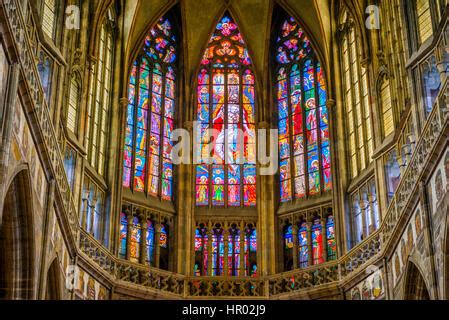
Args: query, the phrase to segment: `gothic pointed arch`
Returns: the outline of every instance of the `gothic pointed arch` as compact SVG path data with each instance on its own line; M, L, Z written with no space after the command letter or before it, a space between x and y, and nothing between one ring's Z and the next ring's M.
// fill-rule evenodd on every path
M197 165L195 170L196 202L197 207L256 207L256 129L255 78L252 61L249 55L245 41L235 21L229 12L225 12L219 21L210 38L202 58L197 80L197 97L196 106L197 135L194 139L194 152Z
M124 145L123 187L130 190L134 193L140 193L166 201L171 201L173 194L173 165L171 157L171 149L174 143L169 139L175 126L175 116L177 107L177 85L179 76L178 69L178 51L179 33L172 14L167 13L157 21L156 25L151 28L144 40L141 49L132 66L129 78L128 97L128 104L126 112L126 129Z
M28 170L24 168L15 175L9 187L4 200L3 213L0 230L0 299L33 299L35 295L34 270L34 249L35 243L34 230L32 214L32 207L31 184Z
M407 268L405 281L404 288L404 300L430 300L429 292L427 288L426 283L422 274L418 268L413 262L409 261Z
M61 295L61 273L58 264L59 263L57 258L55 258L51 264L47 272L46 294L45 296L46 300L59 300L62 298Z
M329 130L329 113L327 107L327 87L323 68L309 38L295 18L280 9L274 23L273 39L271 52L273 69L274 101L279 133L280 203L292 202L297 199L305 199L322 195L332 190L331 164Z

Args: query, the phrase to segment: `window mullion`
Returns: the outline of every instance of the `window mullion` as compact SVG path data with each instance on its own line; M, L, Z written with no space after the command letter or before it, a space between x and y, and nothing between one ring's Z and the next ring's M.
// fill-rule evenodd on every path
M358 148L359 148L359 139L357 131L357 119L358 111L356 105L356 94L358 94L355 89L354 84L355 76L353 70L351 67L351 63L354 58L354 63L358 64L358 60L356 46L357 37L355 28L353 26L349 32L348 43L348 50L347 54L349 55L349 64L348 68L350 77L351 95L352 103L352 120L354 139L355 165L357 173L357 176L360 172L360 156ZM354 33L354 42L351 42L351 32ZM352 50L355 45L355 51ZM353 57L353 53L355 53L355 57Z
M103 61L102 66L102 70L103 82L100 88L100 95L99 99L100 99L98 107L99 107L98 123L96 128L97 134L97 142L96 146L97 158L95 168L99 174L100 166L100 160L99 153L101 153L101 134L102 136L101 130L102 125L104 118L103 120L104 99L104 95L105 85L107 80L105 77L107 53L108 32L105 27L105 40L103 44L104 48L103 49L103 55L102 57Z
M301 106L300 106L302 118L302 124L303 146L303 155L304 167L303 171L305 191L305 198L308 199L309 197L309 192L310 188L309 185L308 160L307 162L308 156L308 150L307 131L306 126L307 128L306 117L305 101L304 80L304 62L299 65L299 70L301 82L300 86L301 88Z
M292 141L293 141L293 116L292 112L293 110L291 102L291 77L290 79L291 73L292 65L285 68L286 72L287 96L284 98L287 99L288 109L287 119L286 124L288 124L288 132L287 136L289 148L289 167L290 165L289 172L290 176L286 178L291 180L289 182L290 186L291 201L292 203L296 199L295 184L296 177L293 177L294 169L294 153ZM279 99L278 102L279 104Z
M223 163L224 183L223 187L224 207L227 208L228 206L228 171L227 173L228 159L229 142L228 133L229 128L228 117L228 78L229 70L226 66L223 70L224 82L224 87L223 116L223 120L224 144L224 156ZM217 243L219 247L219 242L217 242Z
M318 62L315 57L313 61L314 69L314 84L313 84L315 96L316 118L316 124L317 144L317 148L319 164L318 166L320 182L320 194L323 194L324 190L324 173L322 165L323 163L322 158L322 147L320 119L321 112L320 111L321 106L320 104L319 93L318 68ZM321 64L320 66L320 72L323 72Z
M147 67L149 68L148 73L148 98L147 121L147 129L145 133L146 137L146 151L145 149L146 162L144 182L144 192L146 196L149 196L149 191L151 187L152 182L150 168L150 162L151 164L154 156L151 152L150 144L151 136L151 118L153 95L152 87L153 85L153 78L154 64L149 61L147 56L147 62L148 60Z
M365 143L367 141L366 126L365 121L366 117L365 112L365 101L364 97L363 90L364 83L362 73L362 67L359 59L356 59L357 63L358 72L359 92L358 91L359 96L360 106L360 118L362 130L362 136L361 138L363 143L361 152L364 154L364 163L362 163L362 159L360 158L361 167L360 168L362 172L362 167L366 169L368 161L368 156L367 147ZM368 71L366 66L365 71L365 77L368 77ZM356 53L359 54L359 52ZM356 43L357 45L357 40Z
M209 72L209 129L211 133L212 131L212 136L209 136L209 141L207 149L208 150L207 161L212 163L207 164L209 175L209 187L208 194L209 208L212 208L213 204L213 186L214 188L213 179L213 157L210 162L211 153L210 149L211 139L213 144L216 144L216 137L214 137L214 133L213 116L212 117L214 107L213 98L213 92L214 80L213 76L214 74L213 70L209 66L208 74ZM212 238L208 240L212 241Z
M164 141L164 137L165 131L164 133L165 115L165 105L166 83L166 70L164 70L162 76L161 83L162 87L161 96L161 100L160 123L160 130L159 135L160 133L159 142L160 154L159 163L158 192L158 196L161 200L162 196L162 189L163 173L164 151L163 153Z
M140 72L141 60L136 69L135 92L134 104L133 113L133 143L131 147L132 156L131 171L131 179L130 184L131 188L134 192L135 170L136 151L137 145L137 132L138 128L137 124L138 112L138 106L140 98Z

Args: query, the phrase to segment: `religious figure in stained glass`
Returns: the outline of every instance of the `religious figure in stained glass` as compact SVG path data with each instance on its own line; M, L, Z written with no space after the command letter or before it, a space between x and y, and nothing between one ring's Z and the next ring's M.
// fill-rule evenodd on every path
M126 258L127 242L127 229L128 227L127 218L126 214L122 212L120 215L120 254L121 258Z
M329 138L329 128L328 113L326 103L327 96L325 79L321 65L317 58L305 33L293 17L289 17L283 23L277 37L275 46L276 82L275 89L278 114L280 171L280 202L288 202L294 199L303 199L331 190L331 164Z
M321 221L320 219L316 219L313 223L312 228L312 251L313 263L314 265L319 264L324 262L323 257L323 245L322 232Z
M131 70L128 94L127 122L125 137L124 158L123 187L131 189L135 192L140 192L166 200L171 200L173 191L173 166L171 158L171 150L174 144L169 140L174 127L174 120L176 96L176 63L177 59L176 50L176 36L173 25L168 18L162 17L145 39L142 51L134 63Z
M198 76L197 101L197 119L200 127L198 155L199 163L196 168L196 206L241 207L251 207L256 205L256 170L255 161L256 145L255 112L255 81L252 69L252 63L242 36L236 24L229 14L225 14L216 27L201 61L201 66ZM214 129L213 136L210 136L210 129ZM206 160L212 158L212 165Z
M298 232L299 254L299 264L300 268L304 268L308 266L308 243L307 230L306 223L303 221L300 225Z
M336 247L335 233L334 226L334 218L331 214L327 217L326 228L327 249L327 261L335 260L337 256Z

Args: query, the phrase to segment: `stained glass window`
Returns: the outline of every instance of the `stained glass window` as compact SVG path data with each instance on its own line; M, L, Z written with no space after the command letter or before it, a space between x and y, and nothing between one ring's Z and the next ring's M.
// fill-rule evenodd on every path
M241 252L240 243L240 230L236 228L234 228L230 230L230 232L228 244L228 264L229 268L228 271L229 275L234 276L238 276L239 274L240 262L239 256L240 258L240 250Z
M294 247L293 238L293 227L290 223L288 225L284 227L284 269L285 271L292 270L293 268L293 245Z
M401 175L400 167L398 162L396 149L392 149L386 156L386 160L385 169L387 186L388 198L389 202L393 198L400 181Z
M160 236L159 241L160 251L159 264L159 268L163 269L168 270L169 266L169 228L168 224L164 223L161 223L160 228Z
M441 81L440 74L438 70L435 56L431 56L423 65L423 71L422 69L423 76L424 96L423 98L425 106L425 114L427 118L429 116L433 108L436 99L440 90L441 85Z
M120 247L119 254L122 259L126 259L127 241L127 229L128 227L127 218L126 214L122 212L120 215L120 230L119 234L120 238Z
M130 250L130 260L133 262L139 262L140 253L141 231L141 225L138 217L134 217L133 220L133 224L131 229Z
M329 117L326 103L327 97L325 80L322 68L314 53L309 40L302 29L291 16L284 21L276 41L276 83L275 87L278 116L280 168L280 200L284 202L316 195L331 190L332 186L331 177L331 163L329 137Z
M153 221L149 219L147 221L147 236L146 240L147 252L147 261L150 266L154 266L155 246L155 226Z
M81 227L83 228L92 235L99 241L104 244L106 244L106 236L108 228L108 223L107 213L104 209L104 203L105 195L104 191L90 178L87 174L84 178L82 197L82 204Z
M131 70L128 94L129 103L127 108L124 159L123 186L131 189L135 192L144 192L151 196L159 197L164 200L171 200L173 189L173 166L171 158L171 151L173 144L170 140L171 134L174 129L174 120L176 97L176 85L177 39L173 24L168 18L162 17L145 39L142 51Z
M160 235L159 244L161 248L167 248L168 246L168 235L167 228L168 228L165 224L161 224L161 228Z
M54 62L53 62L52 58L43 51L40 51L39 56L39 61L37 67L41 82L42 87L44 92L45 98L49 101L51 94L52 82L53 66Z
M288 225L285 231L284 237L285 243L285 249L292 249L293 247L293 240L292 225Z
M299 226L298 233L299 255L299 266L300 268L304 268L308 266L308 256L309 258L308 249L308 241L307 226L306 222L301 222Z
M223 230L221 229L216 229L213 234L212 237L212 268L213 272L212 275L215 276L223 275L224 250L224 245Z
M256 206L256 168L255 164L256 142L255 115L255 80L250 57L242 36L235 21L226 13L217 25L202 59L201 66L198 77L197 100L197 118L200 128L198 138L199 143L197 156L199 164L196 168L196 205L201 206L236 207L243 206L247 207ZM211 137L209 129L214 129Z
M204 227L196 228L195 239L195 257L194 274L197 276L206 275L207 270L208 256L208 238L207 231Z
M65 151L64 160L64 166L67 177L68 182L70 187L73 192L74 189L75 178L76 160L76 156L77 154L75 150L69 146L67 146Z
M197 276L204 275L202 276L210 275L210 269L213 276L223 276L225 271L225 266L227 267L229 276L240 276L242 271L241 266L242 258L244 264L243 266L244 272L243 276L248 276L255 277L258 275L257 270L257 233L255 228L249 227L242 232L238 227L234 226L229 229L229 234L226 240L224 236L224 229L221 227L215 227L212 231L211 256L212 260L209 264L209 253L207 227L201 226L196 229L194 243L195 255L194 274ZM225 254L225 247L227 243L227 258Z
M312 229L312 251L313 263L314 265L319 264L324 262L323 257L323 248L322 231L321 220L316 218L313 222Z
M252 228L246 228L245 251L245 276L256 277L258 276L257 269L257 234L256 229Z
M327 261L335 260L337 255L336 250L335 230L334 229L334 217L330 214L327 218L326 225L326 229L327 249Z

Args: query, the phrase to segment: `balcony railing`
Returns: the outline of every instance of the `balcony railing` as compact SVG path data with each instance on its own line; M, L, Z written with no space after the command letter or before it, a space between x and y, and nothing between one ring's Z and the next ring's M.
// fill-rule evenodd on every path
M25 113L30 119L30 129L33 135L38 141L37 146L43 158L44 166L50 170L51 176L56 182L56 204L60 210L56 210L58 215L61 213L62 228L71 230L72 241L76 238L77 226L78 226L77 209L74 202L65 171L57 138L51 119L47 103L41 83L28 33L28 27L23 16L23 10L18 0L2 0L0 6L6 18L6 25L14 40L14 45L20 64L22 79L22 84L25 86L28 96L25 100ZM28 8L26 12L31 15L31 8ZM32 25L30 28L37 27Z
M432 152L443 133L443 128L447 130L449 114L448 109L449 90L447 80L443 85L439 96L418 141L409 165L405 171L379 230L366 239L336 261L266 277L253 278L243 277L189 277L136 264L115 257L89 234L82 230L80 240L80 250L84 254L102 269L110 274L117 280L175 295L184 298L220 297L273 298L288 294L306 292L311 289L317 289L321 286L335 284L378 261L384 253L399 221L412 211L408 207L419 195L416 190L419 186L419 179L425 170Z

